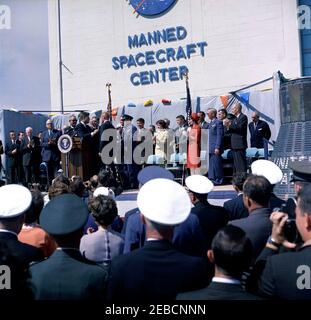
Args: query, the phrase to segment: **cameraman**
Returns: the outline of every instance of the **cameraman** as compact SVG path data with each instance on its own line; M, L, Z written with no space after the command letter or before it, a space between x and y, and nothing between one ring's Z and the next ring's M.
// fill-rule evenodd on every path
M259 280L259 294L269 298L290 299L311 299L310 281L311 255L311 185L305 185L298 195L296 213L296 226L304 242L298 250L295 243L290 243L284 236L284 231L288 218L287 214L280 212L273 212L270 218L273 224L272 234L269 238L265 248L258 259L256 265L266 262L264 269ZM281 247L288 249L296 249L295 252L278 253Z

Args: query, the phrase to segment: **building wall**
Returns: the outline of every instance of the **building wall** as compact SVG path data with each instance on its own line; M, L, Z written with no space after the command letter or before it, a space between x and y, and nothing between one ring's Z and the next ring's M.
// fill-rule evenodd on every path
M137 103L150 99L158 102L163 98L175 100L185 97L185 81L169 81L134 87L129 78L134 72L186 65L189 69L191 96L202 96L223 94L269 77L278 69L287 77L297 77L301 75L300 65L299 36L297 21L296 0L180 0L165 14L152 18L147 18L133 14L133 9L126 0L61 0L62 45L63 62L70 69L71 73L64 69L64 100L65 110L87 109L92 110L105 107L107 103L107 91L105 86L107 82L112 83L112 92L113 106L121 106L130 102ZM181 46L202 41L208 42L204 57L197 53L190 59L155 65L114 70L112 66L112 58L117 56ZM52 110L60 110L58 49L57 0L49 0L49 28L51 95ZM128 36L182 25L187 31L187 36L184 40L132 49L128 45Z

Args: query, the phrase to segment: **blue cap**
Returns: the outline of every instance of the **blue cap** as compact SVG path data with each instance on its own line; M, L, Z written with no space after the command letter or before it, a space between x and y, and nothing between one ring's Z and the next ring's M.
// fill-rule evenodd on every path
M156 179L162 178L163 179L174 180L174 175L169 171L161 167L157 166L148 166L141 170L138 175L137 178L140 184L144 185L146 183L151 180Z
M72 194L64 194L58 196L49 201L42 211L40 217L40 224L45 231L52 235L66 235L74 232L84 227L88 219L89 215L88 209L84 202L77 196Z
M132 121L133 119L133 117L127 114L124 114L123 117L124 120L127 121Z

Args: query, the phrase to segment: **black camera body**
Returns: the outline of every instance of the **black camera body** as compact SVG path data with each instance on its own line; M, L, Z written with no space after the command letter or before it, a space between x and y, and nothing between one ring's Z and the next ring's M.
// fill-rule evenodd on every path
M298 237L298 231L296 225L296 220L294 219L287 219L287 220L284 226L284 235L286 239L290 242L296 242L296 241ZM272 211L277 212L283 212L288 214L288 212L286 210L286 204L284 204L280 207L282 208L276 208Z
M297 230L296 223L295 219L288 219L285 224L284 227L284 235L286 239L290 242L295 242L297 239L298 232Z

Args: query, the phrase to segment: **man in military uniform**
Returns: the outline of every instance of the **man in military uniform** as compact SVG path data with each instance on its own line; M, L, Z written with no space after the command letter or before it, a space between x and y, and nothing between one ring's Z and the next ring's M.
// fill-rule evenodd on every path
M210 119L210 123L207 126L209 133L209 144L208 148L209 152L209 165L208 176L211 181L216 185L221 185L223 182L223 167L221 154L224 152L223 146L223 142L224 130L223 124L221 120L217 119L217 110L211 107L208 111L208 118Z
M71 300L92 299L103 300L105 297L105 292L108 273L104 268L85 259L81 254L79 250L80 240L83 234L83 229L88 219L89 213L87 207L82 200L75 195L71 194L63 194L52 199L43 210L40 217L40 223L43 229L53 236L57 245L56 251L46 260L30 266L30 276L29 283L35 299L40 300Z
M21 297L28 293L26 289L26 276L25 272L31 262L37 261L43 259L42 251L37 248L19 241L18 236L22 228L24 220L24 214L30 206L32 201L32 197L30 191L26 188L20 185L10 184L0 188L0 261L0 265L6 265L10 267L11 277L11 290L0 290L0 300L2 297L7 298ZM3 275L1 270L0 275Z
M142 214L142 220L146 228L146 242L145 246L128 254L120 256L112 260L111 271L111 276L108 291L108 297L109 301L131 302L146 302L171 301L175 299L177 293L194 290L190 288L202 288L209 281L212 274L206 259L198 257L191 257L183 254L175 249L171 243L171 239L174 231L174 227L184 222L189 215L191 208L191 203L186 191L182 186L175 182L167 179L154 179L148 182L140 189L137 200L139 210Z
M190 198L194 206L191 210L191 213L198 217L200 227L204 239L202 244L204 255L211 247L212 241L217 232L227 224L229 217L227 212L225 208L218 206L211 205L208 201L208 194L214 189L214 185L207 177L199 175L194 175L186 178L185 183L188 189Z
M127 253L143 246L145 242L145 225L141 223L140 212L138 208L135 208L127 212L126 211L122 233L125 239L124 253ZM173 180L174 176L171 172L161 167L157 166L147 166L138 173L138 179L140 186L144 185L144 184L153 179L157 179L157 178Z
M311 161L306 160L304 161L297 161L289 163L289 167L293 172L293 174L291 180L294 184L294 188L296 195L295 197L291 197L287 200L286 205L283 209L282 211L286 213L287 213L290 218L295 218L295 211L297 204L297 196L304 186L305 186L311 183Z
M172 242L175 248L181 252L194 256L206 256L206 252L203 247L204 239L200 226L199 219L192 211L188 216L186 220L179 225L175 227ZM136 249L144 246L146 238L146 231L145 226L142 222L139 209L137 208L126 213L123 231L125 238L124 253L127 253ZM162 179L173 180L174 178L173 174L169 171L157 166L148 166L139 172L138 179L140 185L145 185L148 181L161 178Z
M271 161L265 160L258 160L253 162L251 166L251 170L253 175L262 176L266 178L270 183L272 186L272 190L270 199L269 206L271 210L275 210L277 208L281 208L285 203L285 201L277 197L273 192L275 185L281 182L283 178L283 174L281 170L276 164Z

